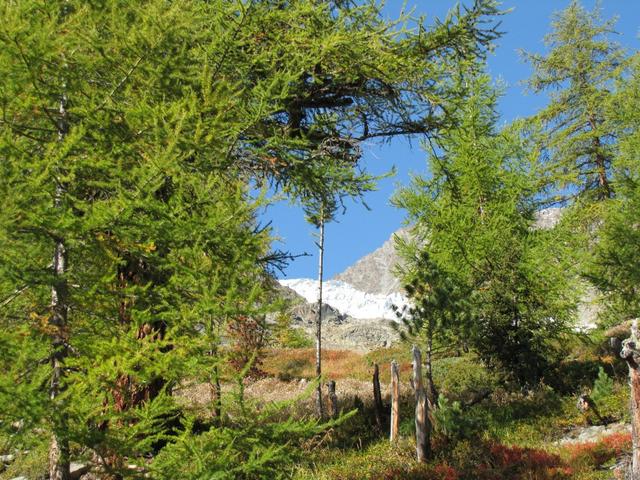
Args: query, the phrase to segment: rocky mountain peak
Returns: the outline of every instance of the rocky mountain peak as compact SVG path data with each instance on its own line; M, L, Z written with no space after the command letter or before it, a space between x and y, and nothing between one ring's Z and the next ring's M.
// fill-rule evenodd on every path
M380 247L371 253L359 259L356 263L349 267L341 273L335 276L334 280L340 281L348 284L360 291L378 295L390 295L401 292L401 285L399 280L395 276L393 272L400 259L395 249L395 236L405 239L409 238L409 228L402 228L397 231Z

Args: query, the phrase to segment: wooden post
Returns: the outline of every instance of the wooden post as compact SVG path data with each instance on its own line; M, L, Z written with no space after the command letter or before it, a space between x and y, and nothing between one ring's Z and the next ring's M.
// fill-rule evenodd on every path
M416 450L418 462L426 462L430 455L430 425L428 417L427 397L422 376L422 360L420 351L415 345L412 352L413 354L413 378L415 389L415 397L416 401L415 414L416 438Z
M374 409L376 423L379 429L382 429L383 425L383 406L379 376L379 367L377 363L374 364L373 383Z
M329 413L332 418L337 418L338 414L338 401L336 393L336 381L329 381L327 385L328 391L329 409Z
M399 371L397 362L394 359L391 363L391 412L390 441L394 442L398 439L399 417Z
M631 402L632 444L632 457L631 480L640 480L640 375L640 351L638 342L640 337L638 327L638 319L634 319L632 324L631 333L631 337L623 341L620 354L622 358L626 360L629 369Z

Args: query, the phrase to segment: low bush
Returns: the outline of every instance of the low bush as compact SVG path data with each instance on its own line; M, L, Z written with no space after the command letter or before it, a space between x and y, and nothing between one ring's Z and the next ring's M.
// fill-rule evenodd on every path
M452 357L440 359L434 362L433 369L434 381L441 394L454 401L459 401L463 403L471 403L491 392L498 386L499 379L497 374L488 370L475 355L469 354L461 357Z
M438 408L434 410L433 415L435 421L434 430L434 434L443 436L449 443L455 444L461 440L477 438L485 427L481 419L473 415L472 412L463 412L459 401L449 401L445 396L439 395Z
M618 458L626 452L631 450L631 433L617 433L605 437L596 442L592 442L569 445L564 448L567 463L575 468L586 469L592 469L599 468L608 462Z
M166 445L154 459L151 468L152 478L172 480L176 478L187 480L213 479L222 480L235 480L265 478L290 478L295 465L303 456L302 442L307 439L327 429L331 425L323 425L312 419L306 420L272 418L278 410L258 412L251 409L244 412L236 412L232 421L228 420L222 425L212 426L204 432L197 432L194 428L193 420L185 422L183 433L170 443Z
M628 410L629 388L627 382L621 383L616 383L605 371L603 367L599 367L598 375L593 384L591 391L590 397L594 402L600 414L605 420L612 421L619 420L628 414Z
M300 469L294 479L299 480L308 480L312 478L320 480L393 480L397 479L418 480L460 480L459 472L452 466L445 461L441 460L428 464L418 463L415 459L415 443L405 440L400 440L396 445L392 445L387 441L381 441L366 448L349 453L337 452L333 458L325 459L320 470L314 471L307 469Z
M313 341L302 328L297 328L292 325L292 320L290 315L286 313L279 313L275 318L275 322L270 328L274 346L275 347L288 349L293 348L311 348L313 345Z

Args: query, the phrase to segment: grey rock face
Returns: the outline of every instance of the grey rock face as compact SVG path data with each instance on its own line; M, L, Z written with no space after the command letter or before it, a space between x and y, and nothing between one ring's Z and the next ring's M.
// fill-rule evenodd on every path
M566 436L555 442L560 445L578 443L596 442L606 436L616 433L623 433L631 431L631 426L623 422L619 422L605 426L601 425L578 428L571 432Z
M337 310L329 305L323 303L322 310L322 336L323 348L334 350L349 350L365 352L378 348L390 346L399 340L398 334L392 327L390 321L383 319L373 319L367 320L355 319L347 315L342 314ZM287 287L281 286L279 288L282 294L291 304L289 311L291 315L292 327L302 329L309 338L315 338L316 303L307 303L305 299Z
M393 234L382 246L371 253L363 257L350 267L343 272L335 276L334 279L346 282L359 290L370 293L386 295L402 291L399 280L395 276L393 272L400 259L395 249L395 235L404 239L409 237L409 228L402 228Z
M70 467L70 480L76 480L80 479L80 477L89 472L90 468L89 465L77 462L71 462Z
M535 227L544 230L553 228L560 220L563 212L563 208L559 207L553 207L544 209L536 213Z

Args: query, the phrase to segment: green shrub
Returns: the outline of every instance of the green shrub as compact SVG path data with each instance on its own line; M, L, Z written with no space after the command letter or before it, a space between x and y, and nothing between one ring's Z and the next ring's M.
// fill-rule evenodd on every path
M449 401L446 397L441 395L438 401L438 408L434 410L433 414L435 421L435 433L443 436L450 442L456 443L462 440L476 438L484 427L481 421L467 411L465 412L458 401Z
M591 397L597 404L601 402L605 401L614 394L614 383L613 379L606 374L603 367L599 367L597 379L594 382L593 387L591 393Z
M452 400L457 400L463 403L472 401L487 392L493 391L497 386L499 379L495 372L490 372L480 361L475 355L466 355L461 357L452 357L440 359L434 362L433 368L434 382L441 393Z
M628 404L629 395L627 382L621 383L617 383L607 374L602 366L599 369L597 377L594 381L590 396L594 402L601 416L607 421L615 421L623 418L629 413Z
M309 348L313 346L313 342L302 329L293 327L291 320L291 316L287 313L280 313L276 316L275 323L271 328L275 346L282 348Z
M0 478L5 479L11 479L21 476L31 479L45 478L48 473L48 452L50 440L48 436L37 435L31 434L28 449L20 449L4 450L4 454L12 453L16 456L15 460L0 474ZM0 473L2 470L2 464L0 464Z
M213 479L218 480L235 480L265 478L277 479L290 477L295 463L300 457L299 442L317 433L324 428L314 420L299 420L271 421L261 414L255 414L236 419L233 424L213 427L200 434L193 432L193 422L187 422L184 426L186 431L173 442L164 447L155 458L151 466L153 478L168 480L178 478L185 480Z

